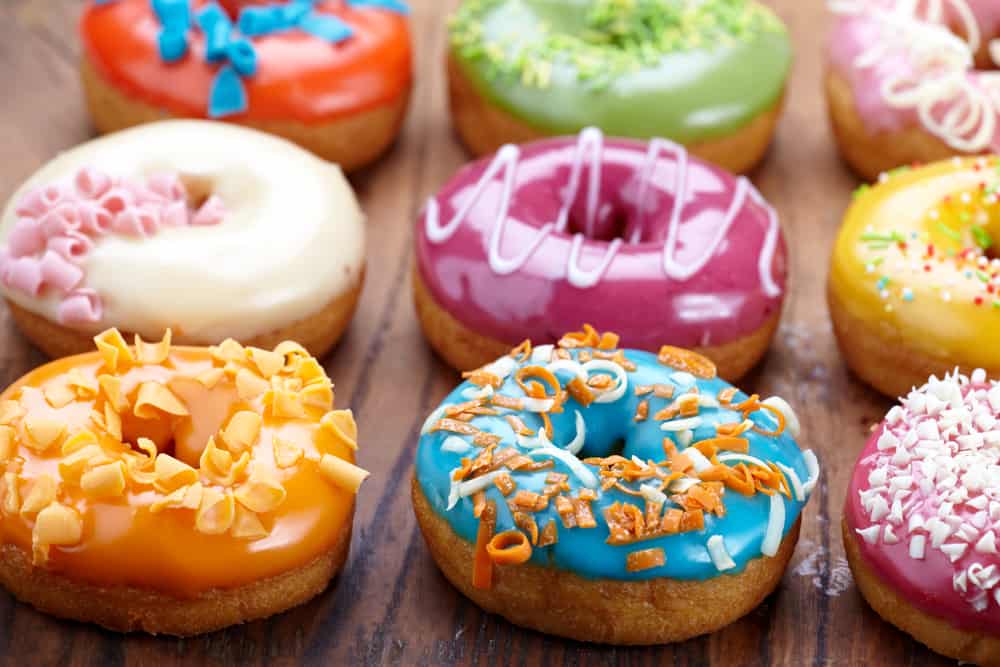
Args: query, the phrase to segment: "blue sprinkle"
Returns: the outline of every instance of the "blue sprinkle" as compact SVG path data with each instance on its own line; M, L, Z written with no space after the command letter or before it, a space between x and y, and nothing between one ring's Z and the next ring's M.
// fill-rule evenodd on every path
M274 5L263 7L246 7L240 11L238 23L239 31L246 36L257 36L267 34L284 27L285 23L281 6Z
M889 279L887 276L883 276L878 280L876 285L877 289L881 290L885 288L889 281Z
M312 11L312 7L310 2L307 1L303 2L292 2L286 5L279 7L282 17L283 25L290 27L297 25L300 20Z
M209 28L204 30L206 39L205 46L206 60L211 63L215 63L220 62L225 59L230 38L231 26L227 18L226 20L214 22Z
M186 31L190 27L191 19L190 4L189 0L153 0L152 7L160 22L163 27L175 31Z
M173 28L165 28L160 31L158 38L158 46L161 59L165 62L170 63L175 62L183 58L187 51L188 46L187 41L186 31Z
M348 0L348 4L353 7L356 6L364 6L375 7L397 12L405 15L409 14L409 9L408 5L400 0Z
M237 39L229 42L226 51L227 56L234 69L242 76L251 76L257 72L257 58L255 50L252 44L247 39Z
M213 2L207 5L200 10L196 17L197 21L203 32L208 33L215 24L222 22L229 23L228 17L223 9L217 4Z
M912 302L914 299L914 295L911 289L907 287L903 289L902 294L903 300L907 302Z
M347 24L333 16L310 13L300 19L298 27L302 30L315 36L335 44L350 37L354 33Z
M212 85L209 100L208 115L212 118L218 118L247 111L248 105L246 92L242 81L233 67L226 65L220 69Z

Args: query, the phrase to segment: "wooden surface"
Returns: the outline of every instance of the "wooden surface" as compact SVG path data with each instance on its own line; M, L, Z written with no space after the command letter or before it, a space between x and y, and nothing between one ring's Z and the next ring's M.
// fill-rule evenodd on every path
M848 475L869 428L890 405L849 377L835 348L823 295L830 247L854 180L837 159L826 121L819 80L826 16L819 0L770 0L790 27L797 46L797 59L777 139L766 161L752 178L780 212L791 250L791 289L776 342L762 366L741 384L756 393L782 395L795 405L803 423L803 444L818 451L824 477L806 510L799 548L778 592L747 617L718 633L679 645L644 649L617 649L568 642L521 630L474 607L442 578L429 556L410 510L408 489L419 425L457 380L426 348L413 314L409 277L413 222L420 206L466 158L449 130L442 65L445 9L439 0L416 0L412 19L417 51L417 82L411 114L393 154L353 180L369 218L368 273L361 307L347 337L325 364L337 387L338 404L353 408L361 428L360 463L373 472L360 495L351 556L345 571L327 592L309 604L272 619L189 640L123 636L44 616L0 592L0 654L10 664L119 664L192 665L197 663L286 664L302 661L332 665L365 664L589 665L619 663L641 665L950 665L878 619L860 599L845 564L838 528ZM77 79L76 0L0 0L0 197L7 198L21 180L60 151L92 136L82 105ZM6 310L0 308L0 381L5 385L45 360L17 334Z

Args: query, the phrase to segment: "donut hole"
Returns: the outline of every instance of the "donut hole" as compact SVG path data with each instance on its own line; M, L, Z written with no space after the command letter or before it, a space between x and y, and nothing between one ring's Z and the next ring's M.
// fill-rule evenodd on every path
M586 239L605 242L610 242L616 239L625 240L625 233L628 226L628 219L623 212L615 210L601 212L596 218L593 224L588 225L587 215L576 216L571 214L567 226L567 231L571 234L582 234Z
M153 419L147 419L136 416L131 410L121 413L123 442L133 443L135 449L140 438L147 438L155 444L158 452L166 453L195 468L199 468L201 456L210 439L222 430L234 413L249 406L239 399L234 387L223 387L207 388L194 378L176 377L167 382L167 387L177 396L190 412L188 416L176 416L165 414ZM136 392L132 392L128 397L131 403L135 404Z
M191 461L178 455L174 430L173 418L165 419L143 419L128 412L122 414L122 442L132 443L132 447L137 451L142 451L138 446L139 440L144 438L150 440L156 445L157 451L168 454L192 466ZM197 466L199 461L195 460L192 465Z
M624 456L624 453L626 445L626 440L623 438L618 438L612 442L607 456Z
M1000 31L994 26L984 26L982 20L978 20L979 36L979 45L977 51L973 54L975 69L983 71L991 71L1000 70L1000 65L992 57L990 45L993 40L1000 38ZM945 25L951 33L968 44L970 36L965 23L960 16L952 15L948 19Z
M996 211L996 207L990 207L982 226L985 233L982 246L984 255L990 260L1000 259L1000 211Z
M645 242L646 238L630 238L634 227L633 216L625 203L615 198L601 197L592 217L588 209L585 193L581 193L574 201L569 211L566 230L571 235L580 234L589 240L607 242L619 239L625 242Z
M187 174L182 173L178 177L184 186L187 194L188 206L194 210L198 210L213 193L214 187L214 182L212 178L203 175Z

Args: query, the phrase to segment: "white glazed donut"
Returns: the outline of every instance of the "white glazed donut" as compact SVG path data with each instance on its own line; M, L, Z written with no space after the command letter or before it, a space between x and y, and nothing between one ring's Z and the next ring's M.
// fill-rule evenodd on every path
M203 121L168 121L146 125L88 142L60 155L33 175L14 195L3 214L0 230L0 276L3 291L24 331L48 353L65 353L37 338L66 332L75 334L84 350L91 335L112 326L156 340L171 326L178 342L210 345L230 336L243 341L267 341L277 333L300 340L315 354L322 354L337 338L352 314L364 272L364 218L354 195L340 169L281 139L241 127ZM35 333L31 327L47 323L58 328Z

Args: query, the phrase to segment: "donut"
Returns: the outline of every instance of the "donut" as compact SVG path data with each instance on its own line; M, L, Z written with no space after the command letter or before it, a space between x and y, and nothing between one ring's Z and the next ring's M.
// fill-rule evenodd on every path
M740 174L758 164L770 143L780 112L791 61L791 46L785 26L771 10L752 0L702 0L694 3L665 0L552 2L548 0L464 0L450 20L447 70L452 117L457 133L469 151L478 157L493 153L506 143L521 143L549 136L573 134L595 125L609 134L642 139L665 137L685 145L696 155Z
M170 332L157 344L137 337L131 347L114 328L95 337L97 351L54 361L25 375L0 395L0 532L0 583L19 599L55 616L100 624L113 630L192 635L275 614L304 602L321 592L342 566L348 552L356 491L368 473L353 464L358 433L350 410L333 410L333 386L320 365L296 342L282 342L272 350L243 346L231 339L211 348L172 346Z
M518 147L508 144L494 156L464 167L426 206L417 222L414 291L419 318L429 343L451 366L464 371L490 362L525 338L548 344L585 322L621 333L623 345L656 352L663 341L710 356L726 379L737 380L763 356L777 327L784 295L787 270L786 247L776 214L752 184L688 155L683 147L658 138L648 143L604 138L599 129L587 128L576 138L553 138Z
M842 157L859 175L870 180L895 167L935 161L958 154L976 154L1000 150L1000 80L993 70L1000 62L993 38L1000 36L1000 6L992 0L930 0L926 3L907 0L828 0L836 19L828 44L828 65L825 84L830 120Z
M618 336L589 328L535 348L528 340L495 361L471 373L425 421L418 444L412 494L415 513L431 553L447 579L480 607L530 629L580 640L614 644L654 644L678 641L719 629L751 611L778 585L797 541L801 513L819 478L816 455L798 449L799 421L783 399L748 396L717 377L711 360L681 348L665 346L657 353L618 348Z
M149 122L176 117L221 119L281 136L350 171L368 165L386 151L396 137L406 113L412 82L412 57L406 5L400 0L222 0L89 0L79 23L82 46L81 78L87 105L98 131L107 133Z
M881 177L875 186L860 188L847 212L834 247L827 290L829 308L840 349L853 373L887 396L902 396L934 374L940 376L958 367L967 373L982 367L993 377L1000 377L1000 349L995 344L995 333L1000 325L1000 266L995 239L1000 239L1000 208L996 194L1000 189L1000 160L996 156L947 160L917 169L900 169Z
M969 376L954 373L930 380L901 400L872 433L852 473L842 524L845 551L859 589L872 608L884 619L937 652L962 661L988 667L1000 666L1000 561L996 541L1000 517L1000 384L979 368Z
M31 176L12 197L0 220L0 288L22 333L53 358L92 350L91 336L110 326L157 341L169 326L180 344L207 345L231 337L259 347L272 347L284 339L296 339L317 356L325 354L348 326L359 296L364 272L364 220L356 199L340 170L285 140L242 127L206 121L182 120L148 124L85 143L60 155Z

